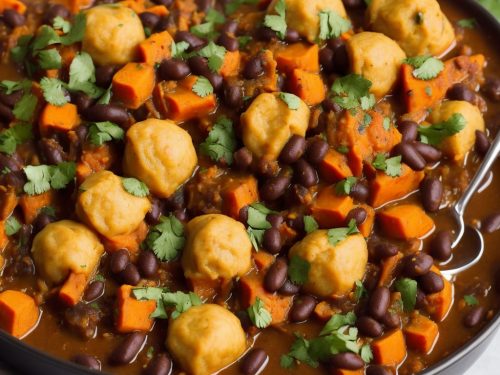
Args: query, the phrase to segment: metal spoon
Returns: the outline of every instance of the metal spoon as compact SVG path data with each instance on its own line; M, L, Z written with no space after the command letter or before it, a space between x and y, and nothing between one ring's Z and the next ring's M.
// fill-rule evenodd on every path
M482 257L484 250L484 241L482 235L478 229L465 225L463 216L467 205L474 194L478 189L485 176L486 176L500 152L500 132L492 144L481 165L460 199L451 207L451 214L458 225L458 229L456 232L455 238L452 244L454 251L453 259L446 266L441 272L445 277L449 278L475 265ZM462 239L466 233L464 240Z

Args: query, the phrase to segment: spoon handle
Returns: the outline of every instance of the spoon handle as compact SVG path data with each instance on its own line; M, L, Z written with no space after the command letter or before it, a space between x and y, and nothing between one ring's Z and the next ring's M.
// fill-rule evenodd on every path
M465 190L462 196L455 204L455 210L462 216L468 203L473 195L476 191L487 174L495 161L497 157L500 152L500 131L496 137L494 141L491 145L488 152L485 157L480 167L473 178L468 186Z

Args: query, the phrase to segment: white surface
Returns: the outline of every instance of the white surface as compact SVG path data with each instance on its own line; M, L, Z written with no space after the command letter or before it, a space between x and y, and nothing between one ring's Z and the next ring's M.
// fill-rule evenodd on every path
M499 350L500 346L500 332L497 331L496 335L486 351L483 354L464 375L496 375L500 374L500 369L499 364L500 354Z

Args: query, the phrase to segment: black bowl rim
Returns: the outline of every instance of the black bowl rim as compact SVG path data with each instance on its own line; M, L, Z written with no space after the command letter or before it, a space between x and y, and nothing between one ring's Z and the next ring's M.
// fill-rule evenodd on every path
M31 363L38 368L37 363L42 364L46 364L53 367L57 366L71 374L83 375L94 374L102 374L104 373L91 370L44 352L21 341L0 330L0 346L7 352L6 348L9 347L8 356L11 356L14 362L26 361ZM495 333L500 325L500 310L483 329L464 345L435 364L423 370L419 375L437 375L450 366L465 357L484 342L487 338ZM493 30L492 37L496 36L500 37L500 22L490 13L475 0L458 0L458 6L462 7L469 11L471 15L480 21L480 27L484 29L489 29Z

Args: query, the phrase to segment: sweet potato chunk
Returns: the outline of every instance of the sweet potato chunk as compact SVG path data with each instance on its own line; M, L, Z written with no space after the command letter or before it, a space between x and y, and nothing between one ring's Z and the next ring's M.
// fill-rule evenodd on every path
M20 338L24 336L34 328L38 321L40 313L39 309L32 297L22 292L14 290L5 290L0 295L0 329L1 329L18 338Z
M374 363L382 365L392 366L396 366L401 363L402 363L405 358L407 353L405 340L402 332L400 329L396 329L380 338L373 341L371 345L374 358Z
M414 204L404 204L400 205L396 205L378 212L378 219L385 234L396 239L407 240L413 238L422 238L434 229L434 222L425 212L422 208Z
M155 80L155 71L152 65L141 63L128 63L113 76L113 93L116 99L121 100L128 108L135 109L139 108L147 99L151 97L154 88Z
M149 317L156 310L156 301L152 300L144 300L138 301L135 297L131 295L133 286L128 285L123 285L119 288L117 297L118 307L118 313L116 323L117 330L121 333L127 333L137 331L149 331L153 324L153 319Z
M321 228L330 228L342 226L348 213L354 206L352 198L346 195L341 196L336 194L334 187L327 187L320 191L311 209L312 214Z
M409 348L420 352L426 354L430 352L435 343L439 333L438 325L433 321L422 315L419 314L412 317L409 324L406 325L403 331L406 339L406 342Z

